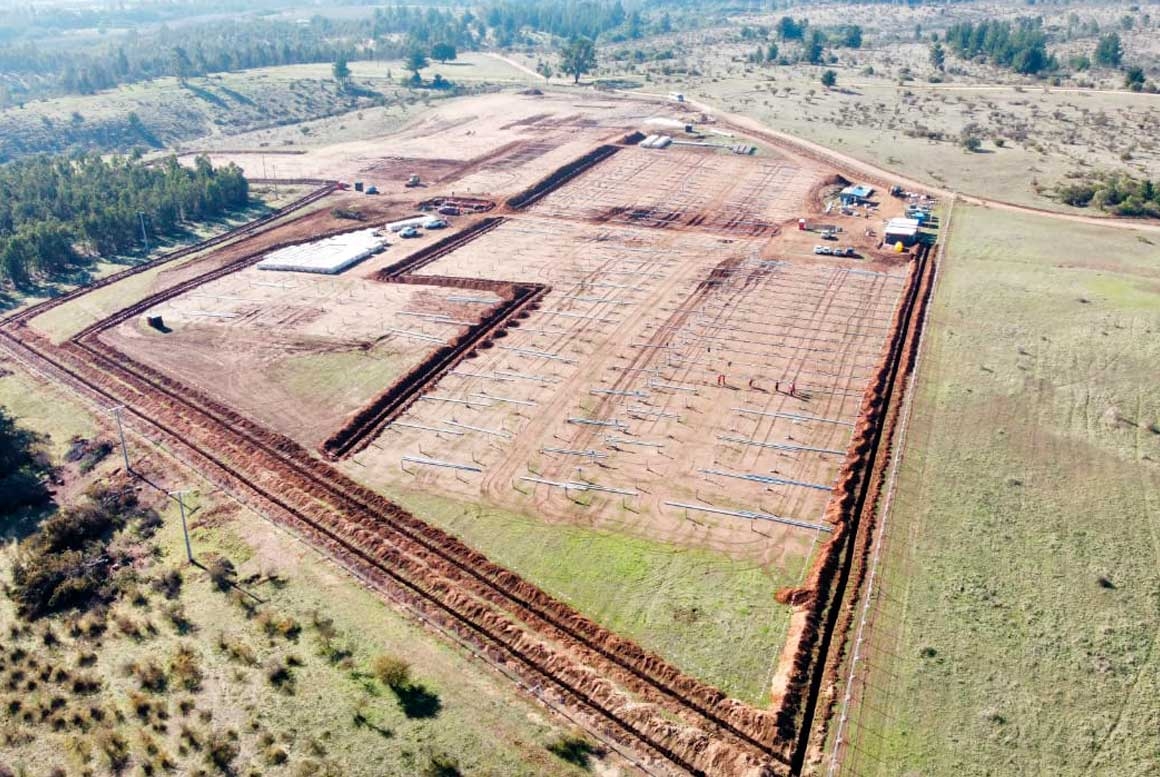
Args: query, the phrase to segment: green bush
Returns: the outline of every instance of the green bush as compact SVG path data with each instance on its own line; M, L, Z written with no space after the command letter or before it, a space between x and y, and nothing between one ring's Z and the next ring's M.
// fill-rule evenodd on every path
M108 540L130 520L148 514L139 506L133 491L99 487L90 490L82 504L62 511L43 522L39 530L21 542L13 568L11 596L23 617L34 618L65 609L86 607L96 602L112 600L118 590L118 580L110 576L109 571L119 560L128 569L128 559L119 558Z
M410 667L407 662L394 656L384 654L375 658L372 667L372 672L381 683L391 688L399 688L404 686L408 683L410 675Z

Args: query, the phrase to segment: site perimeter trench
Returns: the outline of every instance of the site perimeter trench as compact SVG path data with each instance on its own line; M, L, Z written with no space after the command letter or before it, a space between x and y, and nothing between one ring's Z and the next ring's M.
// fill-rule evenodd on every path
M339 548L342 557L374 570L429 601L457 620L462 632L496 646L630 735L633 746L655 754L690 774L717 774L699 755L703 753L732 762L731 773L744 761L744 771L785 762L766 734L774 728L768 713L737 703L614 635L495 565L488 576L479 571L489 563L482 556L368 492L283 438L270 443L261 437L273 434L222 408L207 408L189 400L195 393L186 387L169 388L126 368L126 362L145 373L146 369L125 358L123 364L94 340L103 326L148 303L140 301L85 330L61 347L53 347L24 326L34 311L0 330L4 343L24 359L38 363L90 397L96 394L100 403L124 404L140 423L149 425L233 482L313 531L314 539ZM222 456L222 448L194 440L182 410L209 419L219 440L240 439L236 448L252 455L262 452L270 456L260 473L278 470L278 463L294 468L307 484L303 490L314 497L320 490L342 505L345 517L362 512L364 528L383 525L387 516L371 506L374 501L436 535L434 542L418 536L392 538L391 547L405 546L408 540L422 542L429 557L441 556L455 569L434 583L420 584L400 573L398 561L385 562L364 550L348 533L359 528L348 524L346 537L283 498L287 488L274 490L258 487L259 473L246 473ZM584 662L571 675L553 670L542 654L521 649L519 626L514 622L479 623L481 613L459 611L438 596L446 586L475 581L475 595L484 600L508 599L509 609L522 611L523 621L584 648ZM606 704L609 692L598 679L610 675L651 702L696 721L694 728L678 729L659 715L638 723L616 710L634 706L631 698L620 699L618 705ZM246 257L203 274L209 280L254 259ZM161 396L180 415L168 418L160 406L144 404ZM458 546L467 561L449 556L441 545ZM669 742L678 742L685 754L671 749ZM246 426L257 432L252 435L238 431ZM177 285L184 291L196 278ZM565 612L552 616L552 607ZM589 669L604 664L600 672ZM327 470L321 477L314 469Z
M566 618L551 617L552 607L543 608L547 604L558 605L536 589L530 602L522 596L517 597L493 580L464 564L462 559L443 554L443 559L458 567L461 574L444 575L445 579L462 584L465 579L482 583L509 600L506 604L511 610L513 602L520 614L549 627L554 636L577 640L592 652L586 657L598 659L593 663L611 662L619 675L626 669L633 679L627 685L638 684L637 691L643 690L656 703L672 707L675 701L676 711L687 716L692 713L697 725L718 736L724 735L730 744L774 758L774 762L785 765L784 754L760 732L768 730L761 720L766 711L748 709L738 717L738 706L744 707L668 666L657 657L645 654L637 648L627 651L606 649L596 637L608 637L615 646L624 647L627 641L618 638L573 612L565 613ZM160 418L130 406L140 422L154 427L165 436L194 451L199 457L225 472L229 479L240 483L265 501L274 505L328 538L331 544L337 542L358 565L367 564L441 608L461 621L461 626L480 637L491 640L510 655L523 662L529 670L543 675L626 732L635 743L643 744L648 751L661 754L666 760L691 773L705 773L706 762L691 762L668 746L674 732L661 730L671 736L657 736L657 726L645 726L620 718L611 706L593 698L574 682L570 683L558 673L542 665L541 656L530 657L522 653L519 646L487 629L432 595L432 591L400 576L396 570L389 568L373 555L366 552L348 537L341 536L272 492L256 486L248 476L207 448L188 439L184 431L168 427ZM225 431L236 433L237 429L229 428L235 418L221 417L202 402L191 402L186 398L115 359L92 339L102 325L97 325L71 341L63 348L44 347L8 330L9 319L2 334L9 349L18 351L27 359L51 365L57 375L66 375L65 382L80 386L88 396L96 395L113 402L125 402L126 395L117 393L115 386L132 386L144 398L151 394L164 394L171 407L184 408L209 419L219 434ZM334 477L321 477L316 473L302 468L303 459L296 455L288 455L283 441L272 447L265 440L270 433L258 427L258 435L241 435L241 449L264 448L266 452L299 469L298 474L314 481L305 488L306 493L312 493L312 486L320 487L340 502L373 513L371 505L351 496L349 487L335 488ZM815 674L807 707L807 721L812 719L820 683L821 666L825 663L825 649L832 634L833 618L823 644L823 650L815 665ZM96 370L103 371L105 380L82 374L86 367L93 370L93 365L78 363L74 354L68 354L69 347L83 349L87 356L104 365ZM800 766L811 725L802 726L802 736L792 758L796 766ZM22 324L41 311L37 306L19 316L18 323ZM628 657L645 660L646 670L642 671ZM427 550L439 554L441 548L425 543ZM469 559L479 560L483 558L465 548ZM500 570L510 581L523 582L504 570ZM571 626L578 618L582 627L578 630ZM310 459L314 466L326 467L316 460ZM900 360L896 359L891 368L896 371ZM490 598L486 590L481 597L486 600ZM218 243L228 236L219 236ZM912 326L908 316L907 327ZM481 596L480 589L474 595ZM740 765L735 761L730 766Z

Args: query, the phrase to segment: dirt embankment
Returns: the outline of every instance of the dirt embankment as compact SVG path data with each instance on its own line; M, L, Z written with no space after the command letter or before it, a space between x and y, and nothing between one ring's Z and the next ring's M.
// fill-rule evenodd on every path
M826 653L824 671L812 730L806 743L812 753L819 753L824 742L837 700L844 662L859 599L868 571L867 564L872 547L881 493L893 448L895 434L902 405L902 396L891 398L886 410L862 506L857 535L849 565L849 579L845 587L847 594L841 603L830 648ZM921 328L933 289L935 267L934 251L928 249L921 255L912 310L905 325L898 363L893 380L895 391L902 392L907 377L914 371L921 339Z
M777 714L779 737L797 742L791 751L795 768L800 769L810 743L819 704L823 705L819 722L823 737L844 642L850 623L850 606L843 607L843 597L850 585L859 586L870 534L877 489L889 457L883 441L889 441L897 400L894 389L908 362L908 345L920 318L920 308L929 275L929 262L925 248L910 268L904 302L895 313L890 333L863 399L859 417L837 484L826 510L826 520L835 527L803 586L779 591L778 600L804 609L804 620L794 653L791 671Z
M621 147L613 145L602 145L559 168L527 189L508 199L506 205L514 210L522 210L619 151Z

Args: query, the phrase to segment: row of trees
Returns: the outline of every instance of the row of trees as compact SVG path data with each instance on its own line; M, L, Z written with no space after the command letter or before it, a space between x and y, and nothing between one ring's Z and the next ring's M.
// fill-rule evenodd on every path
M307 25L254 19L238 24L192 24L175 31L164 27L151 34L128 33L116 45L96 47L45 47L30 43L0 47L0 70L20 77L21 90L10 84L10 102L36 96L61 93L86 94L116 86L170 75L183 79L224 71L281 65L333 61L338 52L350 47L346 41L365 39L369 33L368 21L338 21L316 18Z
M985 20L976 24L969 22L962 22L949 27L945 35L946 46L956 55L965 59L983 58L994 65L1010 69L1022 74L1033 75L1058 69L1058 64L1054 56L1048 54L1046 47L1046 36L1043 30L1041 17L1019 19L1014 23L997 20Z
M1096 207L1119 216L1160 218L1160 186L1147 179L1138 179L1126 174L1107 173L1088 176L1059 185L1056 190L1057 197L1064 203L1077 207Z
M103 157L94 153L65 157L35 156L0 167L0 281L23 285L36 277L52 277L102 255L109 256L136 248L150 236L159 237L175 234L183 223L210 219L243 207L249 202L248 184L240 169L234 165L215 169L206 157L198 157L192 168L180 165L174 157L159 166L149 166L137 158Z

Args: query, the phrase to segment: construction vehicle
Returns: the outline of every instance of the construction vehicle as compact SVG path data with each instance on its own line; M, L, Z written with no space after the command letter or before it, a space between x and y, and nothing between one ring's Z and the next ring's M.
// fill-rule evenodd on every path
M420 176L416 173L412 173L409 177L405 185L408 188L412 188L419 187L421 184Z

